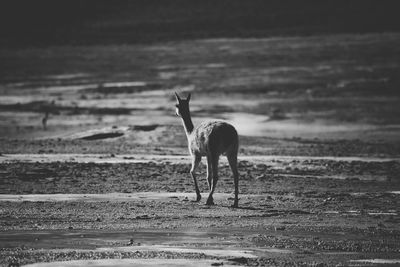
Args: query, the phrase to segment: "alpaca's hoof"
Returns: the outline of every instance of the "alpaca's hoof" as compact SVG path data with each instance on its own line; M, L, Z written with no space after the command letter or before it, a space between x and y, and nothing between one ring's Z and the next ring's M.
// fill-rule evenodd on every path
M212 198L210 199L211 198L207 199L206 205L214 205L214 202Z
M191 201L193 202L199 202L201 199L201 195L199 195L201 194L197 195L196 200Z

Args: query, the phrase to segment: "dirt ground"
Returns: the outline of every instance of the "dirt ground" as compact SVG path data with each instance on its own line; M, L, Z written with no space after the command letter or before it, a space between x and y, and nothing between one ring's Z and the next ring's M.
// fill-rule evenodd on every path
M192 266L400 266L400 125L399 90L400 35L393 33L378 34L252 39L218 39L167 43L163 45L79 46L0 50L1 71L0 104L0 264L4 266L32 265L37 266ZM199 183L202 194L201 202L193 202L195 195L189 172L190 166L185 135L179 118L174 115L174 91L192 94L192 113L194 124L213 118L228 120L237 128L240 135L239 169L240 177L240 208L232 208L233 181L226 159L222 159L214 206L206 206L207 190L204 160L199 169ZM46 110L51 113L45 130L41 122Z

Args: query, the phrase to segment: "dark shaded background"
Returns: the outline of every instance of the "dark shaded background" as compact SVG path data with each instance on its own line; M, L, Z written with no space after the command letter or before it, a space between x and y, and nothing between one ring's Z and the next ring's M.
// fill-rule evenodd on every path
M255 37L320 34L327 33L356 33L396 31L400 30L400 18L397 7L398 1L366 0L327 1L315 0L300 1L280 0L254 0L250 1L236 0L134 0L125 1L93 0L48 0L22 1L2 1L0 8L0 46L42 46L60 44L106 44L139 43L217 37Z

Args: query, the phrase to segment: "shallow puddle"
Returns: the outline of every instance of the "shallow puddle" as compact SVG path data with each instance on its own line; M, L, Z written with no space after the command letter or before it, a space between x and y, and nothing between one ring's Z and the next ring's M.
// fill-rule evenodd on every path
M129 251L134 248L137 250L144 250L161 251L165 249L187 249L191 248L191 253L196 253L198 249L215 250L221 249L228 245L232 255L240 249L235 249L241 244L231 235L241 233L242 231L232 229L230 232L217 230L201 231L189 229L173 230L164 230L146 229L118 231L94 230L60 230L38 231L10 231L0 234L0 248L12 247L19 244L38 249L54 249L93 250L108 251L112 250ZM224 253L220 252L221 256Z
M154 252L154 255L164 255L163 253L182 254L191 255L188 257L193 259L166 260L164 259L134 259L125 261L113 260L86 260L62 262L36 263L26 266L141 266L211 266L211 264L217 264L227 266L231 266L228 259L243 258L257 258L255 250L240 248L240 242L233 238L231 234L242 232L238 230L226 231L217 230L215 231L204 231L184 230L179 231L145 230L138 231L134 230L114 232L104 231L38 231L34 232L26 231L17 231L0 234L0 242L4 248L13 247L19 244L24 244L29 251L38 251L59 254L78 253L100 253L101 256L105 252L119 252L123 253L130 252ZM218 260L201 260L196 258L205 256L222 258ZM124 244L124 246L114 246L117 244Z

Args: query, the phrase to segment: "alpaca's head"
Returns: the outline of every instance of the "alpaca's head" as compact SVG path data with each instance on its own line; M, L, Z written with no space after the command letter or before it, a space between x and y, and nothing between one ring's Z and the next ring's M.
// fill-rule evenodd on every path
M176 106L176 115L180 117L184 117L189 115L190 114L189 107L189 103L191 95L189 92L187 99L181 99L177 93L175 91L175 94L177 102L175 106Z

